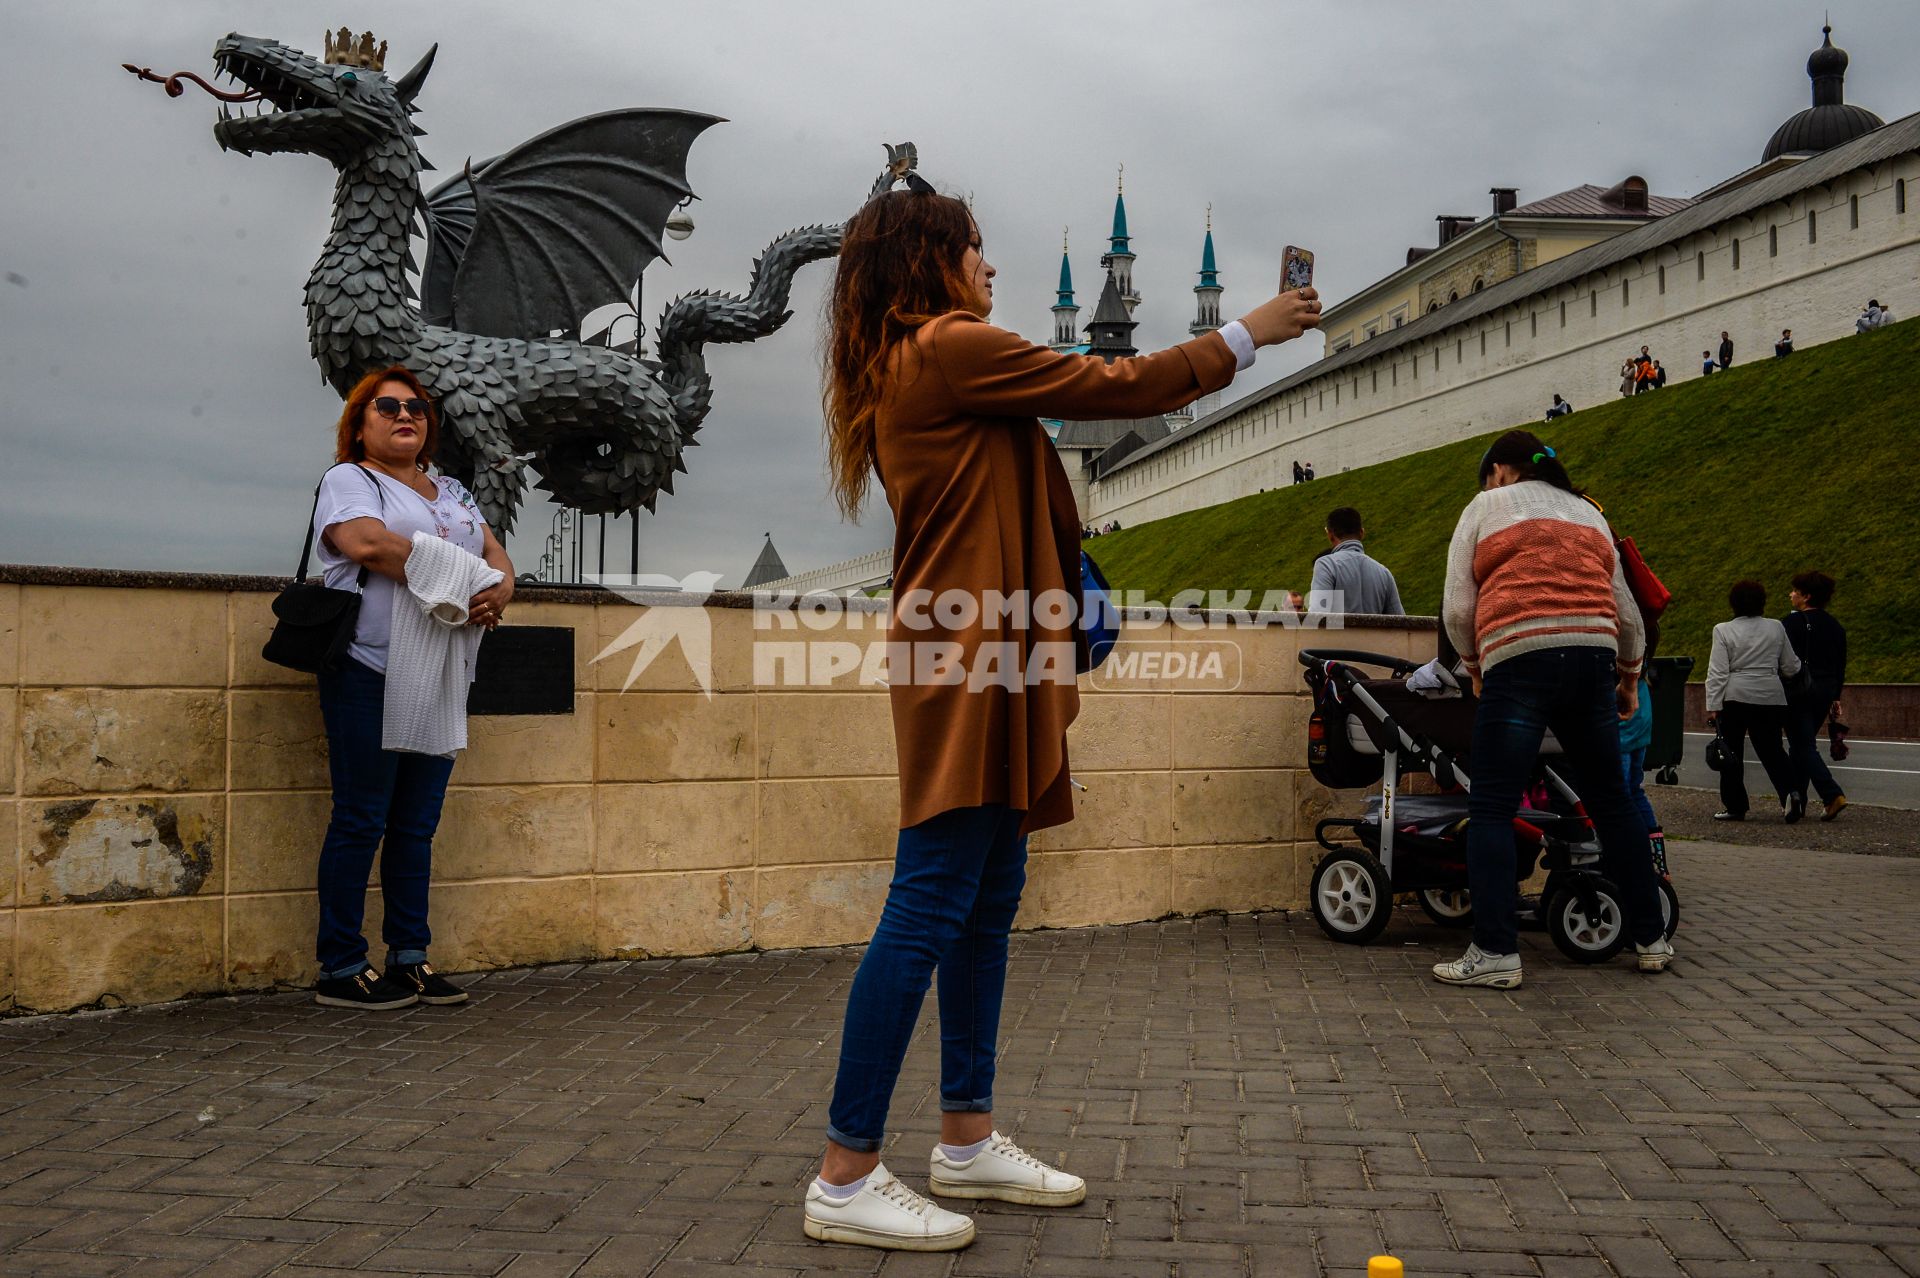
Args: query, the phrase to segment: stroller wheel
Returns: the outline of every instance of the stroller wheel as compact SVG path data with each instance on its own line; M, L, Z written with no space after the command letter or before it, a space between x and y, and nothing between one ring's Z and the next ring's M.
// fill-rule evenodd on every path
M1376 938L1390 922L1393 901L1389 877L1377 859L1363 849L1351 848L1329 852L1317 865L1312 878L1310 894L1314 916L1321 929L1334 940L1352 944L1364 944Z
M1447 889L1427 888L1420 891L1418 896L1421 907L1431 920L1442 927L1455 928L1471 927L1472 919L1471 893L1464 889Z
M1680 907L1676 893L1671 884L1663 876L1658 883L1666 938L1671 940L1677 930L1680 917Z
M1548 900L1545 919L1548 931L1557 948L1575 962L1589 964L1604 962L1612 958L1626 945L1628 937L1619 891L1609 880L1593 874L1573 875Z

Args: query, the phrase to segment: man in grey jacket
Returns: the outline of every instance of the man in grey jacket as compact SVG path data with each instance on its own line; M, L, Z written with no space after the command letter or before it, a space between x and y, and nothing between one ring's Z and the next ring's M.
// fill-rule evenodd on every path
M1364 528L1358 510L1344 506L1329 513L1325 528L1331 548L1315 562L1308 600L1308 612L1332 615L1349 614L1405 615L1394 578L1390 570L1367 555L1363 548Z

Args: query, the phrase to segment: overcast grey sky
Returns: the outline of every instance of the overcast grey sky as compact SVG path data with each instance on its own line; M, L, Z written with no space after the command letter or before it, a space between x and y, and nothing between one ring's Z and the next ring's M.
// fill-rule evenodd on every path
M176 101L119 70L121 61L208 73L213 40L233 29L317 51L326 24L374 29L402 71L437 39L441 52L420 100L425 154L445 172L577 116L623 106L678 106L728 117L696 143L689 165L698 231L647 275L645 315L689 288L743 289L751 257L785 228L846 217L880 168L883 141L915 140L927 177L973 199L998 277L996 322L1046 341L1063 224L1070 226L1084 321L1095 299L1117 165L1124 163L1143 349L1184 340L1209 201L1229 317L1272 290L1284 243L1315 248L1322 292L1337 300L1402 264L1407 245L1434 242L1436 213L1483 213L1491 186L1519 186L1522 201L1639 172L1658 194L1690 195L1755 162L1774 127L1810 100L1804 59L1819 42L1823 5L1772 0L1476 0L1475 4L1210 2L915 5L876 2L526 3L111 3L7 4L10 58L0 128L0 447L0 561L197 570L289 572L338 406L308 355L300 290L327 228L333 173L318 157L223 155L211 137L216 104L194 89ZM826 496L818 433L818 311L830 263L803 272L788 327L755 345L711 349L716 404L676 492L641 522L643 572L745 574L768 530L790 569L813 567L889 544L884 501L857 526L841 524ZM1891 120L1919 108L1920 5L1911 0L1834 0L1835 41L1852 54L1847 97ZM1240 395L1319 357L1318 336L1264 356L1228 394ZM525 511L515 561L532 567L551 509ZM626 524L609 535L610 567L626 568Z

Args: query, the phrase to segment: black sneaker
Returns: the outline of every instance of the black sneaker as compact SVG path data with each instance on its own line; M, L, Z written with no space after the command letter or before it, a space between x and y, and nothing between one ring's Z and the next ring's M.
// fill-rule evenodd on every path
M351 976L320 979L315 986L316 1000L319 1005L367 1010L390 1010L410 1006L419 1001L419 996L411 986L386 979L369 968Z
M427 962L387 967L385 981L402 989L411 990L420 1002L433 1005L451 1005L468 1002L469 994L435 972Z

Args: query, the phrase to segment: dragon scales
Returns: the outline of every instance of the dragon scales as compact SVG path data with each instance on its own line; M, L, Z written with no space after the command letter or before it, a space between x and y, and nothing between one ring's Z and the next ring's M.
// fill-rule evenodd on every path
M553 499L591 514L652 509L679 470L712 401L702 350L708 342L752 342L784 324L790 283L799 266L837 253L842 229L815 225L782 234L755 263L746 296L701 291L676 299L659 318L654 359L549 334L574 331L591 308L624 299L645 266L660 254L660 231L672 209L691 195L683 169L689 145L716 117L669 110L615 111L564 124L423 194L420 178L425 169L411 116L438 46L397 80L383 73L385 48L342 32L337 49L330 34L324 62L278 42L233 34L217 42L214 65L248 91L225 94L214 136L225 151L315 153L338 170L330 235L305 287L311 347L327 382L342 395L368 371L399 362L419 374L442 411L439 465L472 489L490 525L508 532L524 496L523 464L530 464ZM427 256L418 305L408 278L415 229L427 232Z

